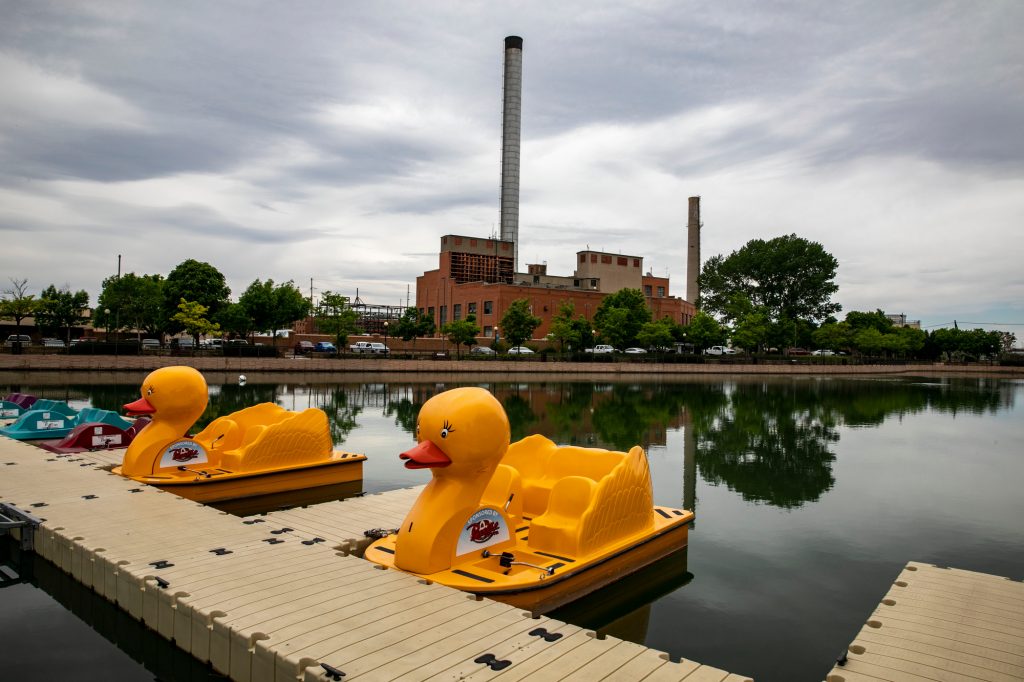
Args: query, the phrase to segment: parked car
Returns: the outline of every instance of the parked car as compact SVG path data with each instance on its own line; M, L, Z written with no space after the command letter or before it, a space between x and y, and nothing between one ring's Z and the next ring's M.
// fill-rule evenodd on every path
M7 337L5 345L8 347L13 347L16 342L26 346L32 343L30 335L18 334L12 334Z
M489 347L483 346L475 346L471 348L470 353L476 355L480 355L491 356L496 355L496 351Z
M228 339L223 342L223 346L248 346L249 344L247 340L243 339Z
M218 350L223 348L224 344L224 340L220 338L212 338L201 341L200 346L207 349L214 350Z
M585 352L589 353L600 354L605 354L617 352L617 351L613 346L609 345L604 345L600 344L590 348L586 349Z
M161 343L159 339L151 338L146 338L141 340L141 346L142 350L157 350L161 348Z
M622 351L626 354L646 354L647 351L645 349L637 347L630 347Z
M831 350L825 349L819 349L812 352L812 355L817 356L834 356L836 353Z
M717 345L715 346L711 346L703 352L708 355L714 355L718 356L725 355L733 355L737 353L737 350L724 346Z
M313 342L306 340L296 342L294 349L294 353L297 355L303 355L313 351L316 345Z
M389 348L382 343L376 342L370 342L360 341L350 346L350 352L364 354L389 354Z
M40 341L43 347L51 347L64 348L66 345L64 341L60 339L56 338L44 338Z
M785 355L794 356L807 356L811 354L810 351L803 348L795 347L797 348L788 348Z
M315 343L314 352L322 352L337 353L337 348L332 342L323 341Z
M188 350L194 350L194 341L192 337L177 337L171 339L171 349Z
M527 347L523 346L516 346L511 348L506 352L510 355L523 355L534 354L534 351Z

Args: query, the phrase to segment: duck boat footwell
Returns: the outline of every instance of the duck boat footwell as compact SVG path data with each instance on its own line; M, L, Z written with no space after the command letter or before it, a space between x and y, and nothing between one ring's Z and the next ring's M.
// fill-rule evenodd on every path
M649 466L643 449L635 446L628 453L558 445L538 434L509 445L509 423L501 405L483 388L459 388L437 395L422 406L417 427L419 445L401 455L409 469L431 468L432 478L397 532L370 544L364 556L374 563L408 572L445 585L502 601L540 614L562 606L642 568L686 546L692 511L654 505Z

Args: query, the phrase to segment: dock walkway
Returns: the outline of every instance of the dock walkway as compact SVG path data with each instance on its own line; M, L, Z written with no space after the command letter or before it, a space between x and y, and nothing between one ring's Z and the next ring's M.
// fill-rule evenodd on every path
M849 647L845 663L834 666L826 682L922 682L972 680L1007 682L1024 680L1024 582L991 575L910 561L904 568L870 618Z
M364 529L397 527L418 491L408 489L247 518L233 516L110 473L107 469L122 458L118 451L59 456L0 436L0 502L16 506L43 520L35 535L35 551L219 672L241 682L352 680L631 680L705 682L739 682L750 679L687 660L669 661L666 654L544 617L536 618L516 608L377 567L349 553L362 542Z

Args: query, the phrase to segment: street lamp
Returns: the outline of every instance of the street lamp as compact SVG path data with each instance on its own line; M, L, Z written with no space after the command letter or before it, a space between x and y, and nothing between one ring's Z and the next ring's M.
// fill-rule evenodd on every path
M106 326L106 330L105 341L108 342L110 341L110 336L109 317L111 312L109 308L104 308Z
M389 322L385 320L383 324L384 333L385 356L389 355L389 350L387 347L389 324Z

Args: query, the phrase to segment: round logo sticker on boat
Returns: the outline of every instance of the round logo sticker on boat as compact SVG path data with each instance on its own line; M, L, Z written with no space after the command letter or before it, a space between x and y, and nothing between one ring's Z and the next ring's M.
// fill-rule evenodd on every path
M483 508L474 513L465 524L460 534L456 551L457 556L503 542L510 538L509 530L504 518L495 508Z
M173 443L164 450L159 466L162 468L168 468L200 463L208 463L206 450L202 445L192 440L184 439Z

